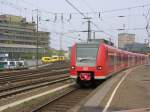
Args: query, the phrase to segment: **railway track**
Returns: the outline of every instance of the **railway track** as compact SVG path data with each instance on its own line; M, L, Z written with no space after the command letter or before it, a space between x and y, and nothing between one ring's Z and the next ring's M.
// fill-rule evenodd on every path
M0 73L0 86L6 85L11 83L18 82L30 79L34 79L36 78L34 77L39 78L43 75L43 77L49 76L49 74L54 74L54 75L60 72L62 73L67 72L67 70L63 72L62 70L61 72L61 70L65 69L69 68L68 67L67 63L63 63L61 64L52 64L46 67L47 68L41 68L43 69L39 68L42 70L37 69L39 70L28 70L18 71L10 72ZM59 69L60 71L58 72L57 72Z
M55 83L63 81L70 79L68 72L67 66L63 66L65 65L63 64L59 66L57 65L56 67L56 65L49 69L47 68L41 70L41 71L38 70L34 71L36 70L31 71L32 70L20 72L17 72L17 74L11 74L10 76L10 73L6 74L3 77L1 74L0 79L0 99L2 98L6 98L6 97L18 94L26 91L30 91L30 90L42 87ZM24 74L21 74L22 73Z
M17 87L21 87L27 85L35 84L37 83L51 81L51 79L56 79L54 78L65 76L65 77L70 75L66 74L69 72L65 69L66 70L62 69L64 70L56 71L51 71L43 73L33 74L29 75L31 76L27 75L29 76L24 75L21 77L14 77L3 79L2 78L1 83L4 83L3 86L0 87L0 92L12 89Z
M43 87L56 83L65 81L70 79L70 77L68 76L64 77L60 77L56 79L52 79L51 81L47 82L40 83L27 85L20 87L16 87L10 90L4 91L3 92L1 91L0 95L0 99L9 97L15 95L25 92L33 90L39 88Z
M69 109L73 108L75 106L80 102L94 90L91 88L85 89L81 88L83 89L79 88L72 88L67 90L63 93L62 93L58 96L52 99L51 99L47 102L42 105L39 106L31 111L32 112L65 112L69 111Z
M16 75L14 76L12 75L8 77L3 77L1 78L0 76L0 84L2 85L10 83L21 82L21 81L30 80L41 78L48 77L54 75L56 75L66 73L68 72L68 69L61 69L57 71L47 71L40 73L32 73L24 74L17 76Z
M17 70L14 71L0 72L0 78L6 77L10 77L11 75L15 76L19 76L23 74L26 74L27 75L31 73L33 74L38 73L42 73L44 71L50 71L54 69L57 70L69 67L68 65L70 64L67 62L63 62L65 63L55 63L42 67L38 68L37 70L35 69L31 70L31 69L24 70L20 70L16 71Z

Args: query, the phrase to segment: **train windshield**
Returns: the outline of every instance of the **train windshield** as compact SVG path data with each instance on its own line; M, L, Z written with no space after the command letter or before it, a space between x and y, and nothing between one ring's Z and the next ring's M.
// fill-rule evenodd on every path
M76 52L77 54L76 62L77 66L95 66L97 53L98 49L98 46L97 48L95 47L80 47L82 48L78 47L77 48Z

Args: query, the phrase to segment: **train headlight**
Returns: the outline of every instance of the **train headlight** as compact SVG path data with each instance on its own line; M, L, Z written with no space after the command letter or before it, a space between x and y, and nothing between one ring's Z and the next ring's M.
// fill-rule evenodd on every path
M75 66L72 66L71 69L74 70L75 68Z
M102 68L103 67L99 66L98 65L97 70L101 70Z

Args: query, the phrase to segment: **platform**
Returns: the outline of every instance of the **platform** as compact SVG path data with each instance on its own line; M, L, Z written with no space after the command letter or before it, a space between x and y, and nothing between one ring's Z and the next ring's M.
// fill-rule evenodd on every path
M136 112L147 112L146 109L149 112L150 108L150 65L142 65L144 66L140 66L125 70L126 71L121 72L118 74L109 79L102 84L93 92L91 96L85 100L83 105L77 109L78 111L79 112L108 112L115 111L124 112L126 109L127 111L126 112L131 112L129 111Z

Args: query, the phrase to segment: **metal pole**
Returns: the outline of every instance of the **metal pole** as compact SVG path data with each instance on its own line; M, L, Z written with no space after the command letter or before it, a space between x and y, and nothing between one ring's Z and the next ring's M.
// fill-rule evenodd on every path
M93 33L93 38L95 41L95 30Z
M59 56L61 56L62 48L62 38L63 34L61 33L59 40L60 40L60 47L59 50L60 48Z
M60 39L60 49L59 56L63 55L62 54L62 49L63 51L62 46L62 39L64 34L62 33L61 32ZM64 23L62 19L61 23L62 31L63 33L64 27Z
M109 38L109 43L111 46L111 38Z
M88 18L84 18L82 19L87 19L88 21L87 20L88 26L88 31L87 29L88 34L87 37L88 35L87 42L91 41L91 20L90 19L92 18L86 17Z
M38 52L38 45L39 47L38 43L39 45L38 34L38 28L39 20L38 9L36 9L37 11L37 46L36 53L37 57L36 55L37 59L36 60L36 68L38 68L38 56L39 52L38 54L39 50Z
M88 41L87 39L88 42L91 41L91 25L90 27L91 22L89 18L88 23Z

